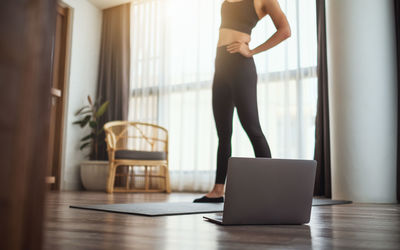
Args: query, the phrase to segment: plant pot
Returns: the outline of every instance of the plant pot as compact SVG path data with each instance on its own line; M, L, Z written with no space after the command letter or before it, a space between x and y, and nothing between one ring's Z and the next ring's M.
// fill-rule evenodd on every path
M95 191L106 191L106 187L108 174L109 165L108 161L83 161L80 165L80 172L82 183L84 187L86 190Z

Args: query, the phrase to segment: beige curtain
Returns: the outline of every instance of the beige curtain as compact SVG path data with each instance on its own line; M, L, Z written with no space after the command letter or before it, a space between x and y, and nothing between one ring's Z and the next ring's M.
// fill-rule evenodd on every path
M105 101L110 101L108 110L101 119L100 126L109 121L116 120L127 120L130 95L130 7L130 3L103 10L103 17L100 59L98 84L97 93L97 100L101 103ZM99 147L99 160L107 160L106 144L104 140L100 140Z

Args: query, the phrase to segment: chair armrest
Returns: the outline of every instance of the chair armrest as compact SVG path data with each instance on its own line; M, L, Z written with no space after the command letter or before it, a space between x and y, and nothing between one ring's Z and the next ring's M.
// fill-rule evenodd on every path
M107 132L106 131L106 136L105 140L107 145L108 150L115 150L116 148L116 139L114 134Z
M108 149L108 158L109 162L111 162L115 160L115 150L113 149Z

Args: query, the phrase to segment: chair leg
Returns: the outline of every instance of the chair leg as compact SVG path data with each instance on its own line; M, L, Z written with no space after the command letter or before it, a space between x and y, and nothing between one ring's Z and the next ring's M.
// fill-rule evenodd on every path
M135 169L134 165L132 165L131 174L131 178L130 187L135 188Z
M115 165L111 163L109 169L107 184L107 190L106 188L107 193L113 193L115 177L116 166Z
M127 166L127 171L128 169L127 173L125 187L126 185L126 190L129 190L130 178L131 166Z
M169 170L167 164L165 167L164 165L165 177L165 187L166 193L171 193L170 182Z
M149 188L150 190L152 186L153 188L152 181L152 177L151 177L153 172L153 168L151 167L149 167L148 172L148 178L149 184Z
M149 189L149 179L148 166L145 166L145 191L148 191Z

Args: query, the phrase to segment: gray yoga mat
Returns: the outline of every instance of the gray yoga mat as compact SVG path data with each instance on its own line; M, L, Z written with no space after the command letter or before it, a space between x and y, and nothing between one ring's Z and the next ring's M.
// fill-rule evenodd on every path
M339 200L334 200L323 198L313 198L312 205L313 206L325 206L336 205L351 204L352 202L353 201Z
M209 213L223 212L223 203L203 203L181 202L158 202L156 203L141 203L119 204L88 205L71 205L70 208L84 209L101 211L118 213L135 214L133 215L153 216L178 215L190 214ZM313 206L322 206L331 205L348 204L352 201L345 201L325 199L317 198L313 198Z
M142 203L120 204L94 205L85 205L69 206L72 208L76 208L94 210L111 212L131 214L149 216L177 215L189 214L206 213L214 213L223 211L223 203L203 203L181 202L159 202L155 203Z

